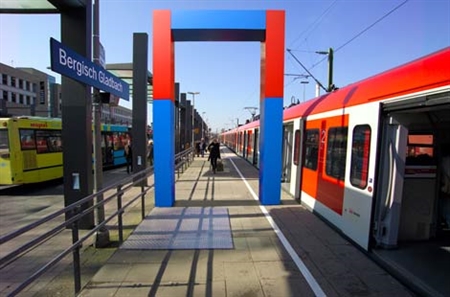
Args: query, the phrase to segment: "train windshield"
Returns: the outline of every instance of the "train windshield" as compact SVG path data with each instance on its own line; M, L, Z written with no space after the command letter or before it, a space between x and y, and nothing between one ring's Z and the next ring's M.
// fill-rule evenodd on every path
M0 151L2 152L9 151L9 147L8 130L6 129L0 129Z

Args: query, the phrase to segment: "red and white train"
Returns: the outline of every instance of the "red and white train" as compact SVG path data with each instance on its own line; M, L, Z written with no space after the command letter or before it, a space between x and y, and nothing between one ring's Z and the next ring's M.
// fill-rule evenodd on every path
M371 247L397 247L399 242L430 240L445 234L445 217L450 215L443 205L444 195L441 191L442 177L442 160L445 155L450 155L450 46L432 54L305 102L285 109L283 115L283 151L282 186L304 205L332 224L362 248L367 250ZM257 167L259 157L259 121L254 121L221 134L221 142Z

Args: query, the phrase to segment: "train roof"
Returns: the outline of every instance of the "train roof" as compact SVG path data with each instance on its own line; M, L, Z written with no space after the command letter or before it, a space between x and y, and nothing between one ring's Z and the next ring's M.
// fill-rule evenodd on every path
M331 92L294 106L288 108L283 111L283 121L287 121L299 117L306 117L310 115L328 111L386 99L403 95L409 93L422 91L427 89L440 87L450 85L450 46L446 48L391 69ZM261 121L257 120L225 132L223 134L233 133L237 131L251 129L259 126Z
M283 119L284 121L299 117L306 117L309 115L371 102L399 96L409 93L422 91L427 89L440 87L450 85L450 46L439 51L363 80L349 85L345 87L300 104L289 108L284 111Z

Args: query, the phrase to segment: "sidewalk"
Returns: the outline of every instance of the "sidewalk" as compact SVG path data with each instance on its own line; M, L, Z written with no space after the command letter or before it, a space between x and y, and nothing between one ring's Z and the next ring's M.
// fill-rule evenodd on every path
M196 158L194 162L176 183L176 207L227 207L229 215L234 249L176 250L131 250L117 249L84 288L79 296L300 296L414 296L398 282L313 214L305 209L284 192L282 194L282 204L277 206L261 207L254 197L258 190L258 171L248 163L222 147L225 171L214 174L210 171L207 158ZM232 163L236 164L251 189L249 190ZM273 228L276 224L284 236L279 237ZM291 243L286 248L282 241ZM270 216L268 221L265 215L265 210ZM295 259L288 253L290 249Z

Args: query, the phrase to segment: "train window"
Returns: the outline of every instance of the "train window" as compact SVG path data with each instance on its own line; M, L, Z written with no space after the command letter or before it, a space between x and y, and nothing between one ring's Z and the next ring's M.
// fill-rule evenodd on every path
M20 135L21 149L24 150L32 150L36 149L36 145L35 140L34 130L26 129L20 129Z
M310 169L315 170L317 170L318 153L319 143L319 130L317 129L309 129L311 130L306 130L305 137L305 156L303 166Z
M406 165L435 165L436 163L434 154L433 139L433 135L429 134L409 134L408 137L408 146L406 160Z
M366 188L367 184L370 149L371 134L371 130L369 125L360 125L355 127L353 130L352 153L351 158L350 181L351 184L356 187L362 189Z
M294 141L294 160L293 158L294 165L299 165L299 159L300 141L300 136L301 138L300 130L296 130L295 132Z
M347 141L348 127L338 127L336 128L330 128L328 131L327 152L326 159L326 168L325 170L326 174L330 176L340 180L344 180L345 176L345 170L347 147Z

